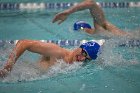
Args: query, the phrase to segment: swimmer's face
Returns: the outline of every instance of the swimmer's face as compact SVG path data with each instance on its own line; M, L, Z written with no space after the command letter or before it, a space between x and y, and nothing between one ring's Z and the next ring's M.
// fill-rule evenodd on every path
M76 55L76 61L84 61L91 60L91 59L88 55L85 50L81 49L81 50L80 54Z

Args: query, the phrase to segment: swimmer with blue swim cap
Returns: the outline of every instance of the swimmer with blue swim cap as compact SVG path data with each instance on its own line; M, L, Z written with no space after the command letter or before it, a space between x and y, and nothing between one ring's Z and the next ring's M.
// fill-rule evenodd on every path
M89 34L91 34L95 33L95 29L91 27L92 26L88 23L84 21L76 21L73 26L73 30L75 31L79 31L80 30L84 31Z
M42 41L36 40L18 40L16 43L16 45L12 52L10 53L9 58L4 66L2 70L0 70L0 77L4 77L11 71L14 66L14 65L22 54L27 50L29 51L27 52L37 53L41 55L42 56L40 60L38 62L38 67L42 70L46 70L53 65L59 63L56 61L60 60L64 60L65 63L71 64L75 62L83 62L87 60L94 60L99 56L101 45L103 44L103 40L96 40L88 41L84 40L80 42L81 44L78 48L71 50L66 49L54 43L48 43L41 40Z
M78 21L74 23L73 27L75 31L80 30L78 29L83 30L84 28L88 28L91 29L91 28L90 24L89 24L84 21Z
M105 17L104 13L99 4L96 3L95 0L83 0L83 2L78 3L75 5L65 10L64 11L57 14L55 16L53 19L53 23L58 22L58 24L60 24L65 21L68 17L70 15L76 12L88 9L90 12L88 13L90 13L92 17L90 18L93 18L89 21L93 22L93 27L95 28L91 28L91 26L85 22L81 21L75 23L74 25L74 29L75 31L82 30L88 33L89 34L95 34L107 32L107 33L109 32L110 34L110 32L114 35L122 36L127 35L129 35L129 33L125 32L114 25L108 21ZM81 15L82 17L82 14L80 14L77 16Z
M82 48L82 52L85 52L86 55L90 57L90 59L96 60L95 59L97 58L99 50L100 50L100 46L97 42L89 41L91 42L87 42L80 45L80 48Z

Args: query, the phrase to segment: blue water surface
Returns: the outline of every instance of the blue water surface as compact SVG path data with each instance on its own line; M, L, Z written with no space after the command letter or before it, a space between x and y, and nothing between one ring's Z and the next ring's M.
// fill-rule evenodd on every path
M0 39L3 40L31 39L40 40L64 40L68 39L69 40L98 39L102 38L107 39L101 54L96 61L92 61L84 64L79 63L75 63L71 65L66 63L61 60L56 65L52 67L46 72L41 72L38 68L34 67L36 62L39 57L39 55L26 52L21 57L15 65L12 72L4 79L0 79L0 93L61 93L140 93L140 79L139 81L140 73L140 48L136 46L118 46L119 43L123 41L128 42L132 38L122 37L124 38L114 37L102 37L89 35L85 33L79 32L74 32L72 27L74 22L78 20L83 20L87 22L92 25L93 25L92 19L90 14L88 10L78 12L71 15L69 17L65 22L59 25L52 23L52 20L55 14L64 10L62 9L53 9L51 10L44 10L40 11L40 10L33 11L5 10L0 10ZM137 40L139 35L140 19L139 21L140 13L140 8L112 8L114 9L107 8L103 8L107 20L114 24L118 27L128 32L137 33ZM15 45L7 44L0 48L0 69L7 60L9 54L12 50ZM28 2L28 0L13 0L16 2ZM45 0L42 2L58 2L57 0L51 1ZM0 0L3 2L11 2L11 0ZM30 0L30 2L40 2L35 0ZM69 49L75 48L74 46L70 46ZM70 1L65 0L66 3ZM105 0L110 2L111 0ZM129 0L122 0L127 1ZM76 1L82 1L78 0Z

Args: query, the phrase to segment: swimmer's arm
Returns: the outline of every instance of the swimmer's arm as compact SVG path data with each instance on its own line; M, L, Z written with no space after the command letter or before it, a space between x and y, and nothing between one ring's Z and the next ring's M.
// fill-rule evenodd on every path
M62 48L61 48L55 44L49 43L44 43L39 41L31 40L20 40L16 45L16 46L13 50L9 57L8 61L7 62L2 70L0 70L0 76L2 77L8 74L8 72L10 72L12 70L13 66L16 62L19 57L27 50L34 53L37 53L44 56L58 56L56 57L61 56L62 58L62 52L59 51L62 51Z
M13 50L10 54L8 59L2 70L0 70L0 77L4 77L12 70L13 66L16 62L18 58L22 55L25 50L27 50L27 46L29 46L25 43L27 42L21 41L23 42L19 41L18 41L15 48ZM26 46L26 47L25 48L25 46Z
M73 13L79 11L87 9L89 9L92 16L94 20L92 21L96 21L94 22L102 26L106 25L105 24L105 20L106 22L105 18L104 13L100 6L98 5L97 4L94 0L84 0L84 1L80 3L75 6L74 6L69 9L65 11L66 13L67 11L68 15Z
M83 31L89 34L94 34L95 33L95 29L94 28L90 29L86 28L83 28Z
M83 2L79 3L76 5L58 14L54 17L53 22L53 23L57 21L59 21L58 25L59 24L62 23L65 19L66 21L67 16L75 12L87 9L90 9L91 14L94 20L98 22L98 23L102 25L104 22L105 21L104 14L101 8L97 5L95 1L91 0L84 0ZM100 22L102 23L99 23Z
M114 34L115 35L122 36L126 36L127 35L131 36L131 34L120 29L114 25L107 21L106 22L106 26L107 30Z
M79 3L64 11L65 12L69 13L68 14L68 15L78 11L81 11L87 9L92 9L95 4L96 6L96 2L92 0L84 0L83 2Z

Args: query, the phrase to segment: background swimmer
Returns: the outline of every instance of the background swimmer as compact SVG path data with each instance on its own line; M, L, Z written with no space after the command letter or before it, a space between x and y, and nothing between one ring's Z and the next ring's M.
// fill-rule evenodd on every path
M74 62L80 62L88 60L95 60L97 58L99 50L100 50L100 46L103 45L104 41L102 42L98 42L98 43L94 41L86 42L80 45L80 47L70 51L57 45L53 43L47 43L39 41L33 40L22 40L18 41L15 48L14 48L12 53L11 53L7 62L2 70L0 70L0 77L4 77L12 70L13 66L21 55L27 50L34 53L38 53L38 54L42 55L42 57L38 64L41 69L47 70L48 68L56 63L58 59L63 59L66 63L71 64Z
M75 12L80 11L85 9L89 9L90 13L92 16L94 24L94 28L90 29L88 28L84 28L83 30L90 34L93 34L101 32L108 31L116 35L129 35L129 33L123 31L118 28L114 25L109 22L105 19L104 13L100 6L96 4L97 3L93 0L84 0L84 1L64 11L60 13L59 13L54 17L53 22L53 23L58 21L58 25L59 24L66 20L69 15Z

